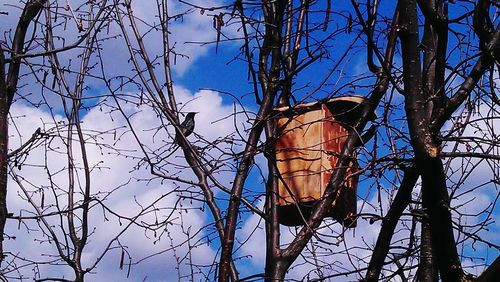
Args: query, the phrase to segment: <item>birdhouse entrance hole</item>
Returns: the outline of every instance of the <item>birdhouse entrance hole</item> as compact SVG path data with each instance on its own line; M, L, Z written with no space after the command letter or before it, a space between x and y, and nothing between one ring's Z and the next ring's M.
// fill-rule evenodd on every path
M277 108L277 127L280 132L275 148L277 164L280 175L278 190L279 195L277 204L279 221L282 225L294 226L303 225L310 215L316 202L322 198L328 183L336 167L337 162L348 135L346 127L359 117L362 109L361 105L365 100L361 97L341 97L322 102L303 104L292 107ZM346 179L337 192L337 196L327 216L334 218L346 227L353 227L357 224L355 220L356 210L356 192L358 180L358 176L352 176ZM346 176L358 170L355 158L347 169Z

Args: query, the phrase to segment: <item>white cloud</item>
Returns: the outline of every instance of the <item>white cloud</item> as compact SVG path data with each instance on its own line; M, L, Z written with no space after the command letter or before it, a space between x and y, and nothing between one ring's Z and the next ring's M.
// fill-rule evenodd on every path
M206 55L210 49L215 47L215 44L205 44L215 42L217 38L217 32L213 26L213 16L220 11L211 11L207 10L202 13L201 10L190 5L170 1L167 2L169 15L170 17L179 16L170 22L169 29L170 34L169 41L169 45L178 56L171 55L172 70L179 76L184 75L188 68L199 58ZM154 25L159 25L158 8L155 1L132 1L132 7L134 14L139 20L137 20L140 30L145 34L144 42L151 58L161 54L163 50L162 34L160 30L151 29L150 27ZM213 7L220 6L223 2L219 0L212 0L208 1L190 1L190 4L201 7ZM229 26L222 26L222 32L229 37L234 37L238 32L235 27ZM113 62L121 62L113 57ZM128 52L120 52L126 54L128 57ZM117 54L115 49L112 54Z
M169 27L170 36L169 40L171 50L178 55L170 54L171 66L175 79L184 75L198 59L209 54L210 50L214 50L215 44L202 44L216 41L217 32L213 27L213 16L215 12L208 10L201 14L199 9L185 4L169 1L169 16L180 15L184 16L171 20ZM93 75L101 76L99 65L101 60L108 79L116 77L133 77L135 73L133 65L130 60L130 55L121 30L115 22L110 21L106 23L97 35L100 53L95 52L90 59ZM155 1L132 1L132 8L149 57L155 65L155 72L160 84L164 83L165 71L161 57L163 53L163 35L159 29L150 27L159 25L158 9ZM20 85L19 93L34 103L47 101L50 106L61 109L59 93L45 92L45 99L40 98L40 85L36 82L35 73L41 81L45 71L47 76L46 83L50 86L53 80L47 60L39 57L26 59L35 71L22 64L21 73L26 75ZM59 2L57 22L55 16L52 30L55 40L55 47L59 48L76 42L83 33L79 33L74 20L70 16L66 21L62 14L70 15L70 11L66 9L66 5ZM12 37L21 12L22 2L8 0L0 3L0 12L7 12L9 15L0 15L0 33L6 34L6 38ZM69 85L74 85L80 66L80 59L83 51L81 47L56 54L61 67L72 71L65 72L65 78ZM85 83L88 89L84 90L84 95L94 96L105 87L99 78L87 75ZM89 6L88 1L76 0L68 1L77 17L87 17ZM208 1L189 1L193 4L208 7L220 6L223 1L217 0ZM230 37L234 37L239 33L234 25L223 26L223 32ZM137 49L137 45L132 30L128 21L124 18L124 23L133 46ZM38 27L34 32L39 38L33 42L44 41L43 28ZM41 52L44 44L39 46L34 43L30 47L30 52ZM142 57L136 54L140 67L144 69ZM113 17L115 12L105 11L103 15L110 13ZM41 22L45 22L43 12L40 17ZM108 0L108 8L112 7L112 1ZM34 27L30 26L29 36ZM7 46L11 44L7 38ZM104 3L97 0L97 4Z
M182 185L174 185L171 181L151 180L149 169L133 169L143 155L120 114L107 105L90 109L81 122L86 134L88 163L93 169L91 175L91 186L93 197L100 199L106 208L124 217L142 216L119 237L119 242L127 248L134 262L155 253L159 254L132 267L132 280L141 280L147 276L157 282L163 277L177 277L177 261L171 248L176 245L176 253L181 265L179 272L183 275L189 274L188 267L189 260L187 254L191 245L192 262L198 265L210 265L215 256L215 251L205 244L208 233L204 226L212 222L206 208L201 212L202 203L185 199L178 202L180 196L189 196L193 193L200 193L199 188ZM41 146L32 151L21 164L21 169L13 170L24 178L23 184L32 192L33 201L40 206L41 197L40 188L44 187L45 209L55 211L54 200L44 165L47 160L61 208L66 207L67 175L66 171L67 163L64 146L61 138L55 137L49 144L54 150L45 154L46 150ZM213 91L203 91L193 94L181 87L176 87L176 92L186 111L198 111L196 134L188 138L198 143L198 137L211 141L234 133L233 118L225 118L233 115L233 106L224 104L219 94ZM130 221L125 218L120 219L98 205L91 210L90 229L92 233L83 255L85 268L91 266L106 248L108 243L118 236ZM39 230L40 222L28 221L17 229L18 222L10 220L7 228L9 236L15 236L17 240L6 240L4 244L8 251L19 254L22 258L47 261L41 254L57 254L53 243L34 241L46 238ZM39 126L55 135L54 122L60 122L64 119L60 116L53 117L44 111L15 103L11 111L17 126L11 126L11 148L15 149L29 137ZM146 107L138 108L130 104L123 104L128 114L135 113L131 118L131 122L141 137L141 141L152 150L160 149L164 144L162 140L172 141L168 132L161 130L157 132L151 129L160 126L160 121L154 112ZM120 249L112 249L88 278L92 281L114 276L125 278L128 271L118 269L121 253ZM14 182L10 180L9 211L18 216L23 208L22 216L27 216L29 211L34 212L32 207L18 195L24 195ZM44 266L39 269L43 276L72 277L72 271L66 266ZM58 236L63 237L58 216L47 218ZM75 142L75 163L77 167L82 167L81 154ZM192 173L184 168L177 176L192 180ZM29 266L20 270L25 277L33 277L33 272ZM179 151L169 158L183 164ZM230 171L217 175L227 184ZM66 127L60 123L57 128L65 138ZM79 170L77 180L83 182L83 174ZM135 225L151 225L150 231ZM211 155L215 158L221 152L214 151ZM119 245L115 240L110 247L115 248ZM174 129L169 126L170 136ZM27 226L33 230L27 233ZM179 210L171 212L175 206ZM64 227L67 234L67 226L64 222Z

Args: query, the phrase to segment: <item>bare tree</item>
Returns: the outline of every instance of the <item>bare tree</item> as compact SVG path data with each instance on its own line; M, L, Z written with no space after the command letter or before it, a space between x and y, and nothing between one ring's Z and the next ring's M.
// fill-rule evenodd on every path
M461 137L466 127L475 125L461 123L459 131L442 126L475 114L474 107L481 108L496 101L498 73L494 69L498 54L496 15L489 10L499 8L491 1L480 1L476 4L464 3L401 1L394 5L368 1L362 5L355 0L344 10L336 11L330 2L302 1L264 1L260 4L237 1L232 5L216 7L184 3L202 14L206 11L221 11L212 14L218 44L231 38L223 32L225 26L238 25L242 43L240 60L247 62L252 93L259 108L243 140L245 148L236 155L235 174L231 187L224 187L213 176L212 164L221 161L206 159L203 154L207 147L218 147L218 142L194 147L188 142L181 142L187 163L197 176L200 188L211 211L221 242L218 281L238 280L234 257L237 227L242 205L262 217L266 227L267 248L265 273L257 276L270 280L284 280L286 273L312 240L324 229L324 220L345 177L352 153L357 150L366 165L359 170L369 176L364 182L380 183L387 170L397 170L391 181L395 195L386 213L381 205L378 216L372 215L372 220L381 222L382 227L376 245L366 247L373 253L364 268L338 272L332 276L366 271L365 280L373 281L398 275L405 280L415 276L422 280L435 280L438 276L447 282L468 279L461 264L466 256L456 249L467 241L482 242L498 250L498 246L475 235L488 225L495 208L495 200L483 212L487 219L477 226L465 226L461 219L465 214L451 201L480 188L464 188L465 178L454 184L455 157L460 157L474 163L477 158L489 164L493 179L486 184L496 186L496 154L484 153L478 154L467 144L467 152L460 152ZM293 240L285 245L281 244L277 207L277 185L281 178L277 169L273 144L280 133L274 122L273 108L277 106L295 106L308 99L323 99L368 87L365 95L368 101L358 119L349 124L349 135L325 193ZM160 83L150 52L144 45L129 2L122 14L130 21L133 33L129 37L125 23L120 23L128 45L131 56L141 87L146 90L161 115L178 129L177 109L170 71L173 48L165 40L163 47L163 71L167 77ZM245 197L243 192L256 158L261 153L268 159L266 183L266 203L263 211L252 205L254 199ZM365 49L368 69L373 75L351 74L339 68L354 55L357 47ZM410 244L403 253L394 253L392 239L398 227L409 223L413 226L403 240ZM363 149L356 149L368 124L372 124L383 143L365 143ZM302 74L315 65L326 66L329 70L322 80L303 78ZM166 2L158 4L161 33L167 38L169 21ZM148 165L154 175L168 179L172 177L159 173L169 163L154 162L148 154ZM229 206L221 213L221 202L213 198L214 187L228 193ZM339 38L352 41L342 52L331 48ZM398 94L404 96L405 112L395 108ZM328 94L320 94L335 78L339 81ZM369 121L370 114L378 109L382 113L376 121ZM398 129L392 124L406 118L407 124ZM475 169L462 167L469 177ZM484 135L494 139L495 133L482 131ZM449 13L449 5L462 8ZM496 149L493 142L487 151L493 153ZM495 121L493 107L488 116ZM485 122L484 115L474 122ZM450 153L443 150L454 145ZM263 132L267 138L261 144ZM413 193L418 185L420 193ZM393 62L396 54L400 60ZM480 39L471 39L475 34ZM225 218L223 229L222 214Z
M185 1L157 1L146 4L129 0L97 3L90 1L76 10L68 3L63 18L74 23L83 35L74 43L56 47L55 30L58 2L27 1L11 45L2 41L2 73L2 97L6 97L0 120L0 158L4 172L0 186L0 231L2 235L7 217L29 226L29 220L36 220L45 240L54 241L57 252L54 260L42 262L18 257L2 272L14 272L20 268L14 261L29 261L29 266L68 264L78 282L94 270L107 254L120 249L119 268L149 263L148 259L169 252L174 256L178 280L235 281L325 280L348 276L350 280L490 281L499 274L499 246L495 239L499 176L498 117L498 95L500 84L500 7L496 1L429 1L401 0L396 3L369 1L237 1L220 4ZM364 98L357 115L342 123L347 133L326 188L297 227L285 227L280 224L279 188L285 181L278 168L276 143L285 133L277 124L279 106L294 113L306 102L324 103L328 99L355 94ZM214 138L198 125L191 136L183 136L182 114L195 110L211 112L202 106L192 107L198 97L185 97L173 73L178 63L195 54L176 41L176 28L187 25L194 15L211 23L211 36L182 41L195 50L213 46L213 61L232 58L224 68L204 71L239 76L237 88L226 82L212 86L233 103L233 112L214 122L231 123L232 129ZM143 206L135 197L129 201L141 207L133 216L122 214L112 206L111 195L132 189L128 181L104 193L94 191L91 176L104 166L89 163L88 145L106 149L122 160L131 159L136 163L130 174L148 170L147 184L156 181L165 186L165 194ZM18 85L20 65L27 67L26 79L35 78L44 89L59 96L64 123L52 112L54 122L49 129L39 130L18 149L8 152L8 113L15 96L24 97ZM66 188L60 189L49 164L43 165L52 187L29 189L17 166L25 165L28 152L41 148L54 152L54 139L64 144ZM358 178L358 214L348 219L358 227L329 218L332 206L343 200L338 194L345 182ZM124 224L90 260L81 259L89 239L100 231L88 222L92 214L98 220L107 219L106 213ZM148 256L136 260L120 238L132 228L154 236L153 242L169 240L169 247L156 249ZM5 196L9 171L33 209L34 216L8 215ZM110 118L124 120L120 127L109 131L83 123L86 98L91 109L104 108ZM253 253L245 248L263 227L265 235L265 262L259 267L242 270ZM208 212L211 222L193 231L182 214L198 208ZM136 150L119 149L106 138L110 135L133 139ZM216 249L209 264L196 263L197 248L203 245ZM25 38L30 23L43 29L44 38ZM82 52L64 65L58 55L75 48ZM145 113L155 116L148 125L137 121L136 117ZM53 192L48 205L43 199L33 190ZM127 57L114 69L113 53ZM166 205L160 200L174 195L177 200ZM176 235L168 225L180 225ZM38 277L40 281L67 279ZM352 168L354 155L360 164ZM85 17L76 15L86 7ZM183 81L203 79L193 76ZM27 52L33 41L38 45ZM301 277L293 272L302 268ZM175 236L185 237L179 244ZM57 216L57 224L48 219ZM72 67L78 57L79 67ZM252 229L245 235L242 229Z
M89 163L88 146L109 146L98 142L98 138L109 133L85 129L80 118L85 109L84 102L88 99L85 94L90 79L101 79L92 75L92 60L101 41L108 39L97 35L109 22L110 7L106 0L99 3L88 2L76 7L67 2L62 8L58 2L38 1L29 1L21 6L22 11L11 43L7 39L0 44L2 71L1 80L2 102L2 168L0 230L2 239L8 237L9 231L4 230L7 218L25 226L27 232L38 230L41 235L33 237L32 240L52 245L54 252L40 253L49 259L28 257L15 251L7 252L0 248L0 258L4 263L2 267L2 279L25 279L24 269L32 267L35 281L84 281L84 275L92 271L107 252L113 249L121 234L135 222L135 218L122 217L127 223L95 258L94 262L83 264L84 249L93 232L89 217L92 208L108 209L102 200L109 196L100 197L100 193L92 190L91 177L92 171L99 168L99 164ZM47 108L51 118L43 120L43 127L38 127L29 139L9 152L8 147L9 133L24 139L17 125L19 118L14 116L9 119L10 108L15 101L25 101L35 108ZM19 187L18 197L28 205L24 208L8 214L6 197L9 173L15 185L8 190ZM43 277L39 269L47 265L62 265L71 267L75 278L70 280L63 277ZM45 181L31 179L35 167L40 168ZM61 159L57 157L61 152L66 160L66 166L54 168ZM44 156L39 164L29 156L31 154ZM15 134L7 129L10 122L18 130ZM18 87L20 77L31 82ZM28 97L33 88L39 90L39 95ZM25 175L21 171L22 167L33 171ZM147 212L152 206L146 206L139 214ZM61 181L60 175L66 173L66 181ZM65 56L70 51L75 58ZM76 38L71 42L65 42L72 37ZM76 68L71 65L78 60ZM58 113L64 114L63 119Z

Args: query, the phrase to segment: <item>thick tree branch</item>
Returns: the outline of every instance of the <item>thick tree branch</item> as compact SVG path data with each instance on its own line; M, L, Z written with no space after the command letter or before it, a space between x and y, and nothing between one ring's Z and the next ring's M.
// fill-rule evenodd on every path
M500 52L500 23L494 32L486 50L482 52L478 60L467 77L458 90L448 101L445 108L439 111L434 117L430 126L433 132L440 130L443 125L462 104L474 89L479 81L483 76L485 72L489 69L495 60L500 60L499 56Z
M480 282L485 282L494 281L500 277L500 256L498 256L495 260L475 281Z
M26 33L31 22L42 9L45 4L46 0L33 0L26 3L17 25L12 45L12 51L13 55L20 54L24 53L24 49L25 39ZM17 89L17 85L19 77L20 65L20 59L16 58L9 63L9 67L6 80L7 100L8 107L10 107L14 94Z
M477 34L480 40L480 48L483 49L486 47L487 42L490 42L493 31L493 24L489 15L490 6L491 6L490 0L479 0L476 5L473 16L473 25L475 33Z
M430 231L432 245L443 281L458 281L464 276L457 250L453 232L452 220L449 206L450 202L443 165L439 156L440 147L435 143L433 132L430 127L430 119L422 110L429 106L422 89L422 76L420 61L418 21L416 0L402 0L399 5L401 14L401 28L400 35L403 54L403 77L405 93L405 108L408 121L411 142L422 177L422 194L423 206L429 217Z
M422 109L429 107L428 102L424 95L422 87L422 76L420 54L420 41L418 27L418 20L416 2L412 0L404 0L399 2L400 16L400 29L399 36L401 40L403 63L403 75L405 98L405 106L412 145L414 149L417 158L422 158L426 156L437 157L439 151L438 147L434 142L432 135L428 127L429 119L426 114Z
M222 247L219 270L219 281L222 282L228 281L229 266L232 260L232 254L236 229L237 219L239 211L240 200L245 182L255 155L257 152L257 145L263 130L266 123L266 119L272 109L278 88L278 83L280 75L281 55L281 27L283 23L284 12L287 0L280 0L272 3L268 3L264 0L263 6L266 23L264 39L259 58L259 78L262 90L264 96L258 113L249 135L245 149L233 183L232 192L226 218L225 231ZM270 54L271 60L269 71L268 68L268 59Z
M386 215L382 220L382 226L378 236L376 244L371 257L367 272L365 277L365 281L374 282L379 281L379 277L390 247L392 237L398 222L402 214L410 202L411 200L411 194L419 175L416 166L412 166L405 169L403 179L394 200L391 204L390 208Z

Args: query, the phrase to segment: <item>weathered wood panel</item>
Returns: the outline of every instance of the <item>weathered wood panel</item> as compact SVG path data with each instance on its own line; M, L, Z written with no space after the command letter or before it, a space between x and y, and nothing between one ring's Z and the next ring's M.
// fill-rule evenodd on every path
M281 175L278 188L279 196L278 204L280 211L280 223L288 225L300 225L308 217L314 203L321 198L335 168L339 155L346 140L348 132L343 125L335 120L335 102L339 99L333 99L324 104L309 104L296 107L293 112L285 108L279 109L282 113L281 117L277 119L277 125L281 133L276 143L276 153L277 165ZM337 199L333 204L332 209L329 215L346 225L354 226L353 222L356 211L356 197L357 177L349 177L338 191ZM342 99L342 110L345 110L345 101L352 103L353 108L360 102ZM348 171L347 175L356 171L357 167L354 160ZM300 213L296 205L301 208Z

